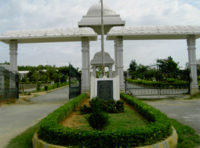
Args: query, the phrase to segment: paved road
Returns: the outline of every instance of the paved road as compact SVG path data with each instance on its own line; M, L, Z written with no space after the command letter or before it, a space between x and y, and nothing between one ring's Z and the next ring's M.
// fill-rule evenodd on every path
M33 104L25 105L21 104L17 104L6 106L0 107L0 148L3 148L8 142L8 141L21 133L31 126L35 124L50 113L61 106L65 103L69 101L68 96L67 98L68 91L68 87L64 88L56 91L54 91L45 95L30 99L32 100Z
M168 115L168 117L173 118L177 120L183 124L185 124L191 126L200 136L200 99L195 99L191 100L177 100L174 101L172 100L147 101L143 101L150 105L158 109L164 113Z
M56 90L56 91L51 92L45 95L40 96L35 98L33 98L29 101L36 103L49 103L64 102L69 100L68 93L69 95L69 87L64 87L66 88Z

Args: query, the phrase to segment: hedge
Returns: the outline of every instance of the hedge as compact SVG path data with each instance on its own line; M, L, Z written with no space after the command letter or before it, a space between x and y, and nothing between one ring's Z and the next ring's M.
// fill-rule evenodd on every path
M65 127L60 124L59 123L65 119L81 102L87 98L87 94L82 94L71 101L56 110L41 121L39 131L39 138L49 143L57 145L70 146L74 146L92 148L121 147L125 148L128 147L150 145L162 140L172 134L172 130L170 121L167 116L158 110L132 97L125 94L121 94L121 98L131 105L137 109L139 113L145 117L150 123L146 126L138 127L133 129L121 130L119 129L114 131L106 130L102 131L94 130L86 130L76 129Z
M63 82L65 83L56 83L52 85L50 85L44 86L44 88L46 91L60 87L70 84L67 82Z
M137 80L127 79L127 81L131 83L140 84L151 87L155 87L159 86L162 87L166 87L168 88L170 86L178 88L187 88L189 84L187 81L175 81L171 84L167 82L152 81L142 80Z

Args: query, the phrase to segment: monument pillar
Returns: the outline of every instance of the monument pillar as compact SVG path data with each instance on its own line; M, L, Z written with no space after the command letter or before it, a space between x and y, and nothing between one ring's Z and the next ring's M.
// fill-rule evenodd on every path
M110 78L114 77L112 75L112 65L109 65L109 78Z
M89 47L89 42L88 38L82 38L82 93L85 93L90 94L90 66L89 68L90 63L89 58L90 60L89 56L90 58L89 52L90 54L89 50L90 46Z
M116 42L116 46L117 62L117 74L119 75L120 91L120 92L124 92L125 90L124 82L123 67L124 69L123 62L123 38L121 37L117 37Z
M191 73L190 71L190 76L192 79L192 81L190 85L190 94L193 95L199 92L198 88L197 75L196 57L196 39L194 35L188 35L187 37L188 53L189 62L189 66Z
M9 45L10 53L10 71L14 72L12 73L17 73L17 58L18 52L17 54L18 46L17 41L10 41Z

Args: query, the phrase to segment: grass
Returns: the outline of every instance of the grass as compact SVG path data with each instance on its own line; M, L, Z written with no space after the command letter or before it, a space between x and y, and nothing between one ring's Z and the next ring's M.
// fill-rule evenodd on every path
M180 123L176 120L175 119L171 119L171 122L173 126L176 130L178 134L178 144L177 148L199 148L200 146L200 136L195 133L194 129L189 126L185 125L184 125Z
M110 113L108 114L110 118L109 119L110 124L107 126L105 130L109 130L126 129L135 128L141 126L146 126L148 123L148 121L143 117L135 110L131 109L130 107L125 105L124 108L125 109L124 113ZM88 130L93 130L88 123L84 117L89 115L79 115L81 114L79 110L78 110L74 112L78 115L72 120L71 119L72 127L72 128Z
M31 92L33 93L44 92L46 90L43 88L39 89L41 90L35 90Z
M144 126L149 123L135 111L131 109L127 106L125 106L125 113L111 114L109 114L111 123L107 128L106 130L115 130L116 128L117 127L121 129L132 128L136 128L142 125ZM184 125L180 123L176 120L175 119L171 119L172 126L175 128L178 134L178 143L177 148L199 148L200 146L200 136L195 133L194 129L186 125ZM39 127L39 123L37 123L37 124L31 127L21 134L12 139L9 143L5 148L32 148L32 141L33 135L37 130ZM85 123L86 121L83 115L81 116L77 116L76 121L83 125L82 126L82 127L79 125L79 129L80 128L84 128L89 130L93 128L90 127ZM79 113L79 111L76 112ZM138 120L137 121L137 122L134 121Z
M33 134L37 131L39 127L39 123L37 123L37 124L29 128L24 132L12 139L11 140L5 148L33 148L32 143Z

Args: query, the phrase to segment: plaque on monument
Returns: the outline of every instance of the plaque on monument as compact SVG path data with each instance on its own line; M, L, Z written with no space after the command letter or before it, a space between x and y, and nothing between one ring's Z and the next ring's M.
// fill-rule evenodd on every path
M98 81L97 88L97 96L104 100L113 100L113 80L101 80L103 81Z

